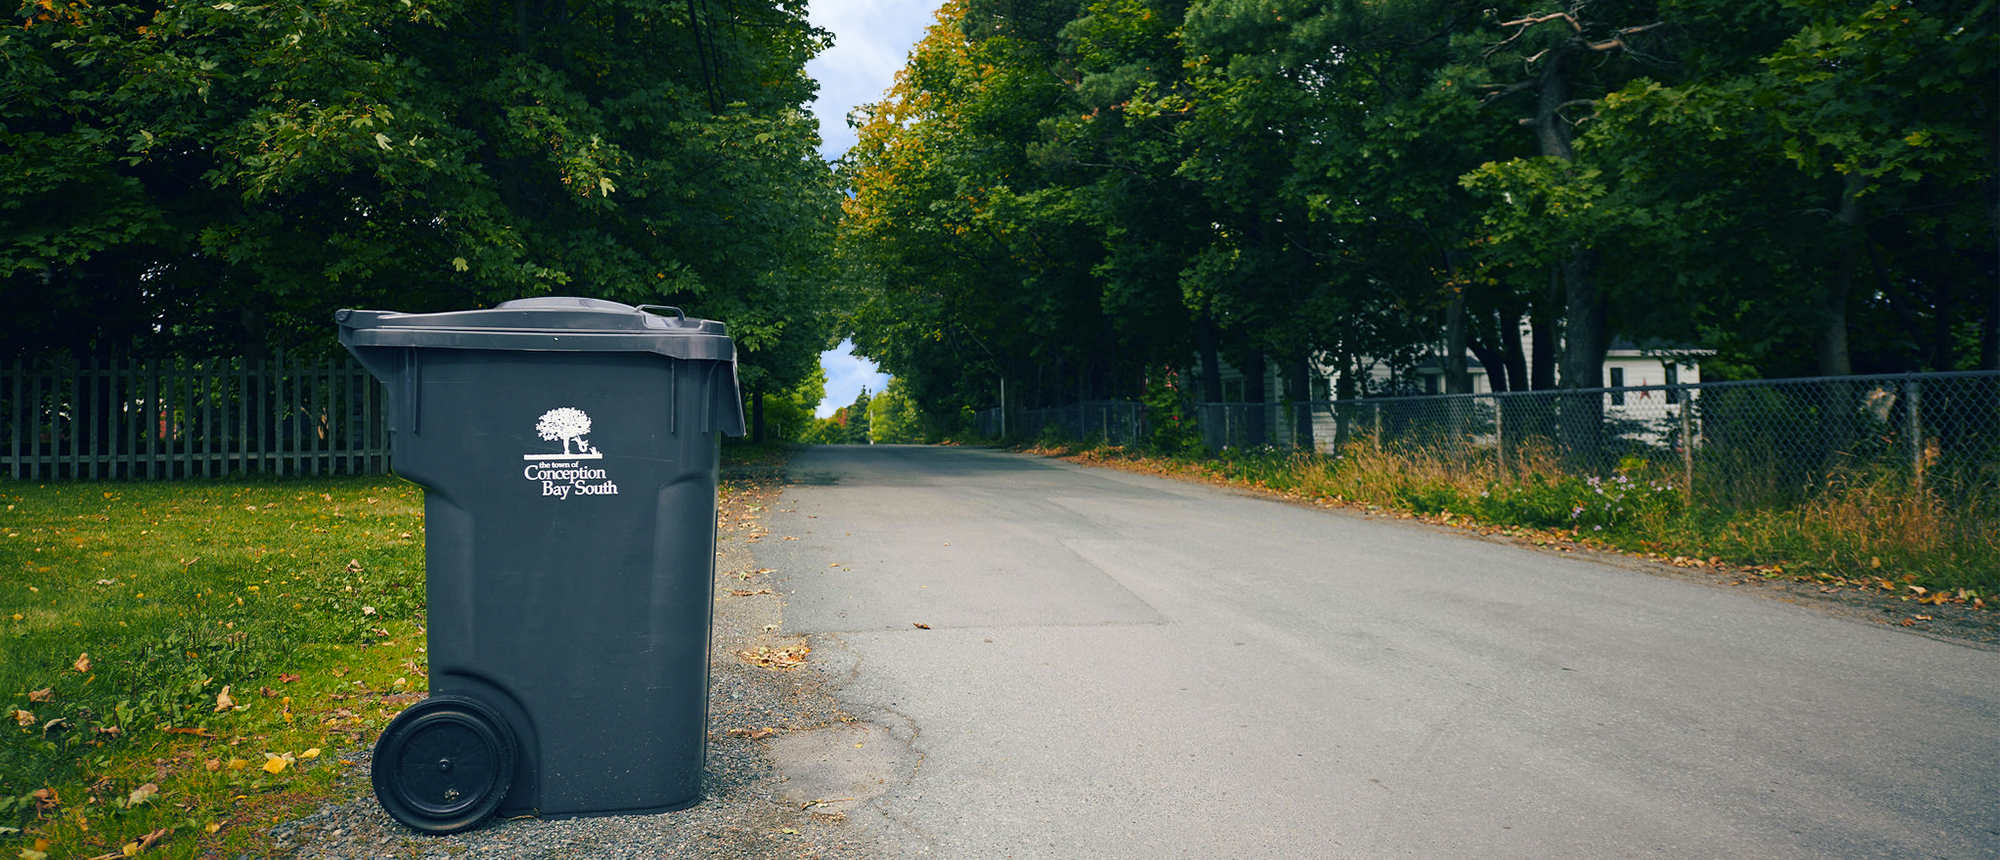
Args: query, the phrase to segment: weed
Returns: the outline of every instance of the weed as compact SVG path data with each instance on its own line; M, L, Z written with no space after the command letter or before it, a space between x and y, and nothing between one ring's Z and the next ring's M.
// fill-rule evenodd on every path
M1608 474L1579 476L1568 471L1551 447L1532 444L1513 445L1503 469L1495 451L1409 445L1385 447L1366 437L1350 441L1336 456L1271 448L1162 455L1061 443L1036 450L1049 455L1140 461L1151 470L1266 488L1283 493L1493 525L1559 530L1612 547L1786 569L1803 576L1898 582L1975 597L2000 590L2000 502L1992 467L1933 472L1926 486L1915 486L1900 464L1879 462L1835 468L1815 484L1778 493L1773 468L1735 462L1711 464L1696 474L1696 486L1710 488L1690 495L1680 466L1627 455Z

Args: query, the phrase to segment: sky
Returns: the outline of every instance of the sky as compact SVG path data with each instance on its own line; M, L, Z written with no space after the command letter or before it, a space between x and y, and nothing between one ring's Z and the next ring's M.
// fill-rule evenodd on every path
M808 16L814 25L832 32L835 45L808 63L806 69L819 83L819 97L810 107L818 119L822 138L821 155L831 162L857 141L845 118L854 107L880 100L906 61L908 53L934 19L940 0L810 0ZM844 341L836 349L823 353L820 359L827 376L826 394L815 414L823 418L855 400L864 385L872 392L883 391L888 379L874 363L852 354L852 344Z

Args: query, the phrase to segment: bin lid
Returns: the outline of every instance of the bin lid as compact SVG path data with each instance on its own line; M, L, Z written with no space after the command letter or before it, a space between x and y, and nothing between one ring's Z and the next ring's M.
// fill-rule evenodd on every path
M637 306L583 297L541 297L509 301L489 309L420 314L389 311L344 309L335 314L343 344L353 347L413 347L523 351L606 351L651 352L679 359L735 361L735 349L723 322L689 318L677 308L647 305ZM672 311L670 316L653 311Z

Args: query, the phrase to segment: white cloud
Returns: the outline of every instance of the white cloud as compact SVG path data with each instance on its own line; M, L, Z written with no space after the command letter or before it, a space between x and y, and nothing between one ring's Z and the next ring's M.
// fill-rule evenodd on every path
M846 126L846 113L860 105L880 101L907 60L909 52L935 18L940 0L812 0L807 16L814 25L834 33L834 46L807 63L807 71L820 85L818 97L810 108L818 118L823 142L820 151L828 161L838 157L856 142L853 131Z
M850 405L856 400L864 386L873 394L885 389L889 380L888 375L882 373L871 360L852 354L852 342L844 340L836 348L822 353L821 362L827 378L824 397L814 414L820 418L830 417L837 408Z

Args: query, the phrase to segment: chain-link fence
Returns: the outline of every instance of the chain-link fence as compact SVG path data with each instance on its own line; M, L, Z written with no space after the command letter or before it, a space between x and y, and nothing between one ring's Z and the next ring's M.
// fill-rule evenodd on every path
M975 415L979 432L986 436L1019 435L1035 436L1052 433L1074 440L1102 441L1116 445L1137 444L1149 431L1143 405L1136 402L1104 400L1050 408L1008 410L1003 428L1001 411L997 408L980 411Z
M1595 477L1642 467L1715 504L1733 508L1786 502L1839 474L1873 470L1948 493L2000 491L2000 371L1730 382L1468 395L1435 395L1310 402L1198 404L1197 414L1204 443L1213 450L1277 446L1337 453L1356 443L1447 461L1457 470L1480 470L1499 480L1550 472ZM1012 411L1007 418L1009 435L1034 435L1053 427L1070 438L1128 444L1148 432L1142 406L1132 402L1100 401L1052 409ZM998 409L979 414L982 433L1001 435Z
M1501 481L1524 471L1601 475L1642 465L1656 474L1675 475L1686 490L1733 509L1786 501L1838 474L1872 471L1898 473L1916 486L1947 484L1958 491L2000 487L2000 372L1977 372L1736 382L1561 391L1384 398L1291 405L1290 412L1308 411L1312 448L1334 452L1355 441L1450 460L1460 468L1488 470ZM1303 446L1304 430L1296 431L1281 443Z

